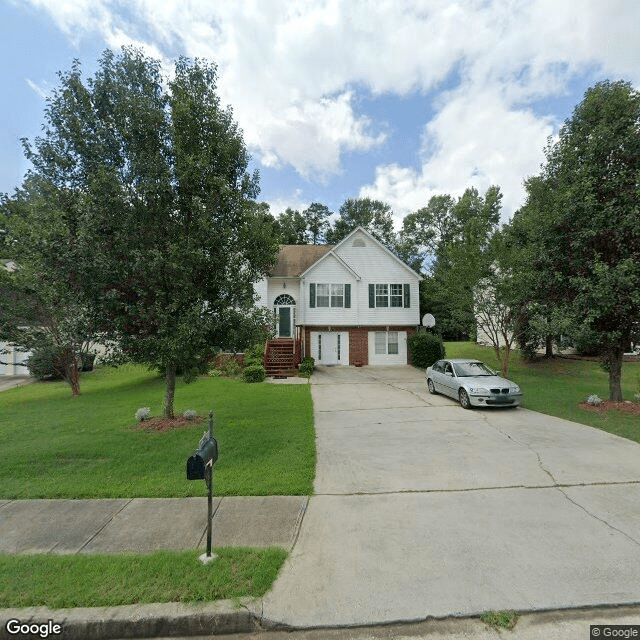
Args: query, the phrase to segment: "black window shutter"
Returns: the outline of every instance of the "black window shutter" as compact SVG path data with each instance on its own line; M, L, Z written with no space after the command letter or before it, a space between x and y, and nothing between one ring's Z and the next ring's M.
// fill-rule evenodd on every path
M404 307L406 308L410 308L410 284L404 284L403 288L404 292Z
M375 308L375 285L373 284L369 284L369 308Z
M316 304L316 284L314 283L310 283L310 308L315 308Z
M350 308L351 306L351 284L345 284L344 287L344 307L346 308Z

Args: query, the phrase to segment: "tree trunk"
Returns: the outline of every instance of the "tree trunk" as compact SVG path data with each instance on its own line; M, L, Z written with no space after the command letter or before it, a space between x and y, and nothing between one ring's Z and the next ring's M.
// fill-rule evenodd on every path
M620 347L616 349L611 349L608 354L610 400L615 401L623 401L621 386L623 354L623 348Z
M176 378L176 367L173 363L166 366L166 393L164 403L164 414L165 418L174 418L173 405L174 401Z
M511 350L508 341L505 345L504 353L502 358L502 362L501 373L502 377L507 378L508 376L510 360L510 356Z
M545 357L548 358L552 358L554 354L553 353L553 336L551 335L547 335L545 341Z
M64 379L70 384L72 392L72 397L76 397L80 395L79 373L78 368L78 359L73 349L64 349L62 356L64 363Z

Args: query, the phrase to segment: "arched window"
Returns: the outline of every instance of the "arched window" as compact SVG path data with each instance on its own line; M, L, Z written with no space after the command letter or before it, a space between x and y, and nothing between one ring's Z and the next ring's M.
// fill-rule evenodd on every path
M291 305L296 305L295 300L288 294L281 294L276 298L274 302L274 306Z

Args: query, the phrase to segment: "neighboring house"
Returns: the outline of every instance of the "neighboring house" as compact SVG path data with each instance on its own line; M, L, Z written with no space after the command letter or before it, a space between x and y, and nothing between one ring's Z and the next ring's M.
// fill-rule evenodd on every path
M304 356L312 356L317 364L334 365L363 365L406 364L409 360L406 338L413 333L419 323L419 295L418 286L421 276L412 270L363 228L359 227L336 245L284 245L280 247L278 260L269 277L256 284L259 305L273 309L276 317L276 340L268 342L265 363L271 375L290 366ZM290 352L288 344L294 352L294 361L281 355Z
M30 354L27 352L20 351L7 343L0 341L0 376L22 376L29 375L29 371L25 363ZM0 267L12 272L17 269L16 263L10 260L4 259L0 259Z

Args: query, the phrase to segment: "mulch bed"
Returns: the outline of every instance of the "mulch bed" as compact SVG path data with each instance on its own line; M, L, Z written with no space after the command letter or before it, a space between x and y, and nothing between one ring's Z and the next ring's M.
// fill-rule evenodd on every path
M604 400L600 405L591 405L585 402L581 402L578 406L582 409L588 411L598 413L605 416L609 410L618 410L623 412L640 416L640 403L636 402L626 401L619 402L619 401Z
M171 419L159 417L150 418L137 423L131 428L139 430L158 432L164 432L175 429L186 428L190 428L198 424L205 422L205 417L201 416L196 417L191 420L189 420L181 416Z

